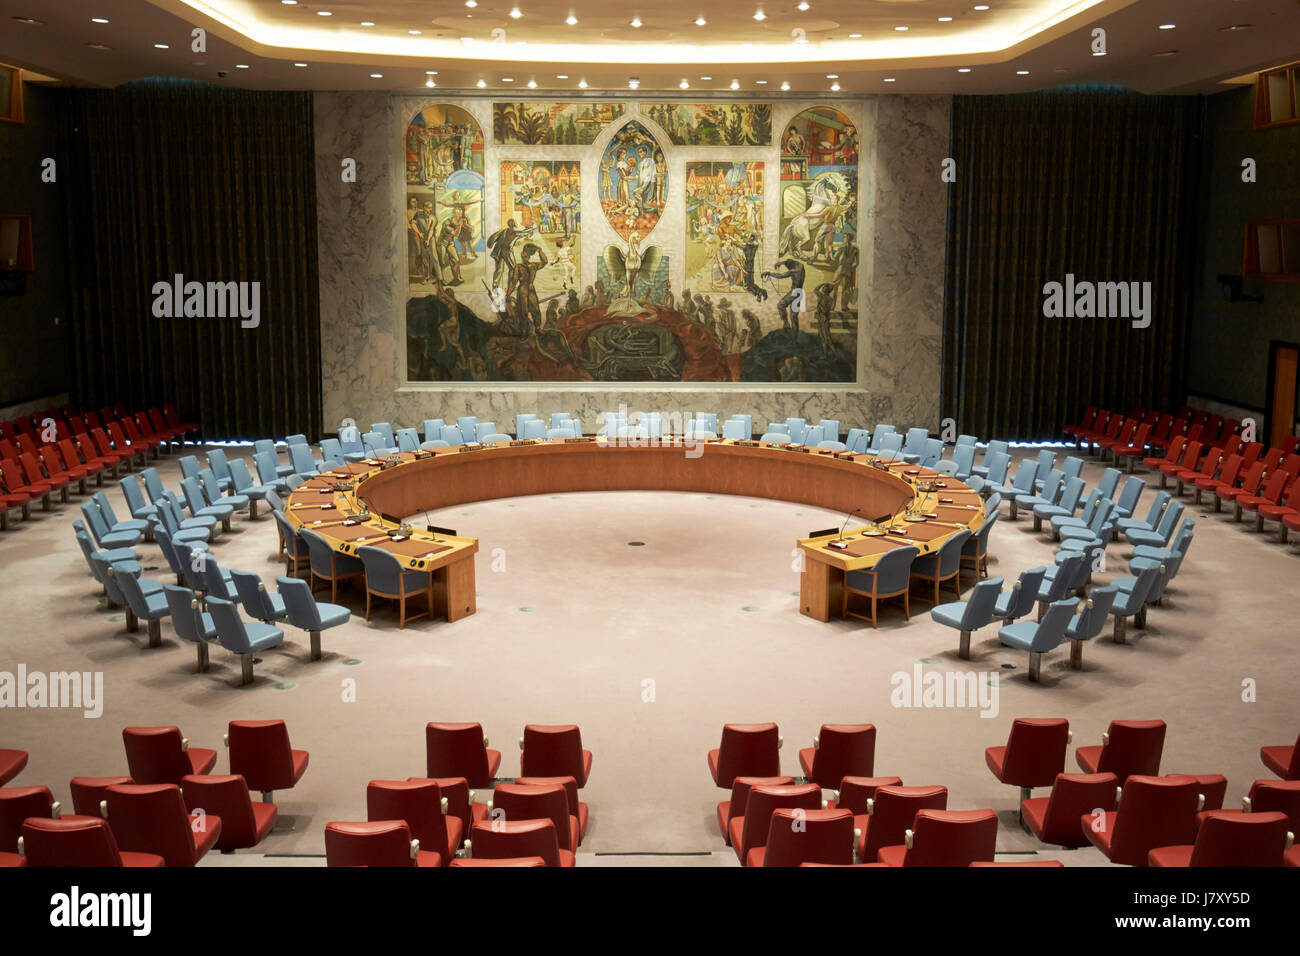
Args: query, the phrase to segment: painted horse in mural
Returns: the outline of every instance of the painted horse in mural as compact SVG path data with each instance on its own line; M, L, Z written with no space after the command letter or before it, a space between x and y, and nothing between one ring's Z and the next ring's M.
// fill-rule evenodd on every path
M781 234L777 256L795 256L801 258L814 256L817 240L829 216L837 215L837 208L847 204L851 199L848 179L839 172L828 172L817 177L802 190L788 188L782 201L795 207L785 209L793 217Z

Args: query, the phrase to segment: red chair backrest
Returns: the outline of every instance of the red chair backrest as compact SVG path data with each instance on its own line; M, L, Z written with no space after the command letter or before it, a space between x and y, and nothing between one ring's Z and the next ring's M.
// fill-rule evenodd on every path
M1108 731L1108 743L1104 745L1099 758L1097 772L1114 772L1122 786L1130 775L1139 774L1153 776L1158 775L1166 729L1166 722L1159 720L1120 720L1111 722Z
M99 778L83 777L71 778L70 789L75 814L99 817L101 800L103 802L108 787L117 784L129 784L136 782L129 776Z
M1147 775L1133 775L1125 782L1114 824L1111 845L1111 862L1145 867L1150 849L1166 846L1187 845L1193 844L1199 789L1194 778L1184 775L1153 776Z
M800 810L788 808L779 808L773 811L770 822L763 865L767 867L796 867L805 862L847 865L853 863L853 814L847 809L823 810Z
M1259 496L1270 503L1276 504L1280 500L1282 493L1294 476L1284 470L1279 469L1271 474L1265 483L1262 491Z
M580 801L576 778L571 776L537 777L521 777L515 779L516 784L527 786L548 786L559 785L563 787L567 798L569 815L579 816L580 811L579 807Z
M494 821L498 818L497 810L504 813L504 820L528 820L549 819L555 826L559 848L572 852L576 851L576 843L571 839L573 835L571 826L568 795L562 785L522 785L517 784L497 784L493 794L493 805L491 815Z
M1244 460L1240 454L1229 456L1224 463L1218 479L1227 485L1234 486Z
M794 778L790 776L757 777L751 776L738 776L733 780L728 810L728 823L732 819L744 816L749 794L754 787L763 786L773 787L794 786Z
M1145 447L1149 439L1152 428L1150 424L1144 424L1136 430L1130 445L1140 449Z
M1249 467L1240 485L1241 489L1248 495L1252 495L1257 493L1265 472L1265 463L1257 461Z
M1182 453L1187 443L1186 437L1179 435L1172 439L1165 453L1164 460L1171 464L1176 464L1180 459Z
M129 772L134 782L141 785L170 783L178 785L183 777L192 772L193 768L182 746L182 736L178 726L160 727L127 727L122 731Z
M779 808L810 810L820 810L822 805L821 788L814 783L801 785L783 786L754 786L749 793L743 821L740 851L742 861L746 860L751 849L764 845L769 831L772 813Z
M62 456L64 464L69 468L77 467L84 464L74 443L68 438L64 438L59 441L58 446Z
M105 797L107 817L119 846L123 850L156 854L163 857L167 866L193 866L196 861L191 818L185 805L179 785L168 783L144 785L116 785L108 787ZM221 825L217 815L205 813L202 824L210 830Z
M1288 816L1292 832L1300 833L1300 780L1283 780L1261 779L1254 782L1250 792L1251 808L1253 812L1282 812Z
M945 786L893 786L879 788L873 800L873 811L868 823L863 856L863 862L876 862L878 852L881 847L904 844L905 830L910 829L918 811L924 810L945 810L947 805L948 792Z
M78 816L64 819L29 818L23 822L21 829L27 865L33 867L119 867L123 865L118 846L107 822L103 819Z
M262 791L292 788L295 782L293 757L287 727L284 720L230 721L228 728L229 754L231 773L243 775L251 789Z
M373 821L404 820L411 834L420 841L422 849L446 855L448 846L446 819L441 810L441 789L432 779L417 781L373 780L368 783L366 793L368 820Z
M556 867L560 866L558 838L554 822L548 819L516 821L478 821L473 825L470 835L472 857L493 859L514 858L536 856L542 858L547 866Z
M1173 432L1174 426L1174 420L1172 416L1167 414L1162 414L1159 419L1151 435L1151 441L1160 442L1167 440Z
M1286 437L1283 442L1282 451L1289 455L1295 452L1300 444L1300 436L1292 435Z
M324 833L328 867L412 867L417 865L411 854L411 835L406 823L400 820L361 822L329 822Z
M1264 451L1263 443L1257 442L1244 443L1239 453L1243 459L1243 466L1248 467L1256 462Z
M186 809L192 814L202 810L206 817L216 816L221 822L221 840L232 846L252 846L256 841L257 827L248 786L243 777L237 774L223 775L187 775L182 779L181 788Z
M471 787L487 787L492 785L488 759L481 724L474 722L429 722L426 727L426 754L427 776L431 778L465 777Z
M524 731L524 744L521 756L521 773L527 776L574 776L576 780L584 780L584 758L579 727L575 725L526 725Z
M54 799L48 787L42 786L31 786L27 787L0 788L0 853L14 853L17 849L17 843L23 821L29 817L49 817L52 813Z
M428 778L424 777L407 778L408 782L416 783L431 782L437 784L441 797L448 801L448 816L458 817L462 824L462 834L468 834L472 821L472 812L470 804L470 790L467 780L463 777Z
M1199 440L1204 432L1204 424L1199 422L1195 422L1188 427L1186 438L1190 441Z
M1109 812L1115 809L1118 778L1112 772L1090 774L1061 773L1056 778L1049 796L1043 819L1042 842L1062 846L1085 846L1089 842L1080 827L1081 818L1088 817L1087 826L1102 818L1094 811Z
M874 725L868 723L851 725L822 725L819 736L819 745L814 753L810 779L826 788L837 789L845 776L872 777L874 770L874 757L877 731Z
M1241 867L1280 866L1287 846L1288 816L1280 812L1253 812L1248 814L1220 810L1207 814L1200 824L1190 862L1190 866Z
M903 866L954 866L965 867L976 861L993 861L998 827L996 813L991 809L961 811L939 810L920 810L913 823L913 846L905 853Z
M721 787L730 787L737 776L771 777L780 775L779 754L779 733L777 724L776 723L725 724L722 731L717 764L717 784Z
M849 809L856 814L867 814L867 801L874 798L879 788L887 786L903 786L902 779L896 776L884 777L868 777L846 776L840 783L837 807Z
M46 472L51 475L56 475L66 470L65 469L57 454L56 446L52 445L43 445L40 451L40 459Z
M1064 769L1069 732L1067 719L1059 718L1017 718L1013 722L1008 738L1003 763L1002 782L1022 787L1049 786Z
M30 453L22 453L19 459L23 472L29 483L36 483L44 481L46 477L34 456Z

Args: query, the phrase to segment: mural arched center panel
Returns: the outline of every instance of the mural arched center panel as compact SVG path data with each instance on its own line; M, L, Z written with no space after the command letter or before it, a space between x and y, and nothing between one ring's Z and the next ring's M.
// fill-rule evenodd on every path
M603 152L600 164L600 204L610 227L626 242L635 232L640 240L645 238L657 225L665 210L668 190L668 171L663 149L646 127L636 120L632 120L616 131Z

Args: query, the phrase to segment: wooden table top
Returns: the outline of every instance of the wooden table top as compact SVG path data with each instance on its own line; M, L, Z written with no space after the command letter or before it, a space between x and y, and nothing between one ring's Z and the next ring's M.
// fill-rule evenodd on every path
M403 517L474 501L535 494L609 490L664 490L764 497L861 515L865 519L890 517L889 527L907 531L907 535L862 536L858 527L845 532L846 551L826 548L839 534L798 540L805 557L847 570L867 569L884 551L909 543L926 555L938 549L953 534L965 528L975 531L985 518L981 498L956 478L902 463L873 467L873 456L730 440L609 440L598 438L519 441L492 446L456 446L394 456L400 463L387 467L378 459L355 463L305 482L289 496L284 513L294 527L315 530L337 551L353 555L361 545L383 547L408 562L419 559L423 570L435 569L478 551L477 538L413 531L407 541L391 541L387 533L394 526L377 518L382 513ZM349 515L361 511L361 500L369 504L371 520L355 524L345 523ZM930 515L924 522L906 522L901 515L908 506ZM912 481L933 481L943 486L928 494L915 490ZM353 484L350 490L334 489L336 480Z

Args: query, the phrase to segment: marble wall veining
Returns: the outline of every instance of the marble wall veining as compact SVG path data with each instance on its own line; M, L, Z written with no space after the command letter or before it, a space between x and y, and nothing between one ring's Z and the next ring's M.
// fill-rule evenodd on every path
M857 382L833 386L737 383L718 385L405 383L405 237L403 157L397 147L412 113L431 98L360 92L315 93L322 372L325 434L349 417L363 425L382 420L418 425L424 418L473 414L512 429L516 412L568 411L581 417L588 432L596 431L605 410L752 413L756 427L789 416L839 419L843 428L881 421L938 428L947 195L939 170L948 152L949 96L884 96L832 101L860 126L862 149L859 234L861 257ZM765 267L775 262L778 176L770 172ZM505 158L567 156L565 147L506 147L489 153L489 165ZM441 100L465 107L491 133L491 97ZM587 237L589 215L584 217L583 260L592 259L609 240L606 223ZM663 222L654 235L674 254L680 244L681 225ZM774 134L786 118L821 101L775 103ZM685 160L718 157L678 148L671 173L680 190ZM488 229L495 229L500 199L488 188ZM356 182L343 180L344 161L356 160ZM595 163L585 162L582 177L595 176Z

